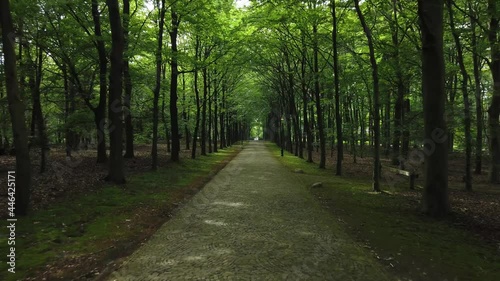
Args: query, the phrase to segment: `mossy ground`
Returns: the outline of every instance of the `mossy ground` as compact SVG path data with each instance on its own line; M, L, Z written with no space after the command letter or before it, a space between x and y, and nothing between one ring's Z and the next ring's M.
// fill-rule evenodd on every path
M7 265L4 261L0 265L0 280L19 280L30 276L42 281L41 276L47 277L52 280L75 280L97 272L108 262L133 251L139 243L148 237L170 216L173 209L186 199L194 194L241 149L241 146L234 146L194 160L185 158L179 163L171 163L155 172L149 172L130 176L126 184L122 186L107 185L95 193L82 195L19 218L16 227L16 274L7 273ZM7 253L8 249L6 235L0 237L0 253ZM50 271L50 275L43 275Z
M331 170L321 170L316 163L308 163L304 160L288 153L281 157L278 146L269 143L268 147L281 162L292 170L299 168L304 171L303 177L311 183L316 182L323 182L323 187L310 190L324 207L329 209L350 235L363 247L367 248L383 264L401 280L500 280L500 249L484 240L473 232L455 224L455 220L450 218L439 220L429 218L418 211L419 203L399 195L396 187L390 194L372 192L371 181L335 176ZM407 184L400 187L407 188Z

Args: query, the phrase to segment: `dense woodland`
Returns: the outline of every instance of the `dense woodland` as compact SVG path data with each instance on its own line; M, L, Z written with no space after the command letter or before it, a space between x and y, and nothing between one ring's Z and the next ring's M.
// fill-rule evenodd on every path
M424 168L423 210L433 216L441 216L449 212L447 159L450 152L463 152L463 188L471 192L473 175L487 173L491 183L498 183L500 174L500 5L494 0L396 1L333 1L251 1L244 6L229 0L151 1L136 0L40 1L1 1L2 54L0 63L0 154L15 154L17 175L16 212L23 215L28 210L32 173L45 173L58 166L49 155L56 149L64 150L69 162L80 149L96 149L96 163L110 163L106 180L119 184L126 182L123 160L134 157L136 144L151 144L151 169L157 169L160 155L168 154L171 161L181 161L180 152L188 149L192 158L203 156L241 140L258 137L273 141L294 154L311 162L315 151L320 154L318 168L325 168L327 154L334 155L336 175L342 176L344 155L360 156L373 155L373 190L381 191L386 183L380 174L381 158L390 158L393 165L405 170ZM167 151L158 150L158 142L167 142Z

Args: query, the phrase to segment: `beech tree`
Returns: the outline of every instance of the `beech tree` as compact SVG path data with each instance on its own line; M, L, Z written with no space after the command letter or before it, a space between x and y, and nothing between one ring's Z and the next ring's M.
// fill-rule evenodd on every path
M422 87L425 111L424 112L424 134L425 140L424 144L425 158L425 181L423 197L423 211L432 216L442 216L447 214L450 209L448 195L448 162L447 133L445 117L445 103L446 97L444 85L445 66L443 52L443 12L444 4L442 0L419 0L418 5L418 13L420 21L422 36Z
M9 109L12 125L13 141L16 151L16 170L15 215L25 215L28 209L31 191L31 164L28 145L28 136L24 117L25 105L19 89L16 65L16 55L14 50L15 36L10 8L10 4L8 0L0 0L0 25L2 32L2 47L4 62L5 76L5 80Z

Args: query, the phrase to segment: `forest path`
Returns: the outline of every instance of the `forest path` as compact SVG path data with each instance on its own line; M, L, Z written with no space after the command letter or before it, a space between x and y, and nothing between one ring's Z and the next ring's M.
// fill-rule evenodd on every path
M356 244L342 229L336 219L319 205L309 193L299 174L295 174L278 162L261 142L252 142L197 194L154 234L151 239L128 258L119 269L111 274L109 280L381 280L392 279L370 254Z

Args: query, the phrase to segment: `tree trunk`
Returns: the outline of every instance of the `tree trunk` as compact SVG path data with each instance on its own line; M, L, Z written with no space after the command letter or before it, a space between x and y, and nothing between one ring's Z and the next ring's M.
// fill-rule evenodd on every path
M452 0L447 0L448 11L450 26L455 43L457 51L457 58L460 69L462 81L461 89L464 103L464 115L465 137L466 154L465 173L465 188L468 192L472 190L471 161L472 147L470 107L468 93L468 76L464 62L462 46L460 40L460 36L455 27L454 17L452 5Z
M335 0L331 0L331 10L333 25L332 37L334 65L333 69L334 73L335 95L335 116L336 122L337 144L337 151L336 174L337 176L341 176L342 172L343 150L343 141L342 120L340 112L340 89L339 64L338 60L337 39L338 31Z
M220 149L222 149L226 147L225 127L225 123L226 101L226 91L225 84L223 84L221 94L222 92L221 103L221 109L219 114L220 116Z
M124 42L124 55L123 68L124 90L124 106L126 110L124 114L125 120L125 132L126 142L124 158L134 158L134 136L132 122L131 102L132 86L132 82L129 69L129 33L130 11L130 0L123 0L123 20Z
M370 60L372 68L372 73L374 93L373 100L373 126L374 148L373 180L373 189L378 192L381 190L380 187L380 114L379 87L378 68L375 56L373 44L372 39L371 31L366 24L364 17L359 6L359 0L355 0L355 8L368 41L369 50L370 56Z
M207 88L208 94L208 109L207 107L208 113L208 126L207 133L208 141L207 139L208 145L208 153L212 153L212 119L212 95L210 74L208 74L208 84Z
M202 69L203 87L203 95L202 114L201 135L201 155L205 156L207 155L206 150L206 138L207 132L206 128L207 110L208 88L208 84L207 71L206 67ZM205 60L208 56L208 54L206 50L205 53Z
M314 61L313 65L314 77L314 90L316 106L317 120L317 127L319 136L320 148L321 152L320 153L320 159L319 168L323 169L325 168L326 156L325 140L324 131L323 118L321 101L321 97L319 76L320 72L319 73L318 55L319 51L317 29L317 25L318 24L314 23L313 28L313 51Z
M312 155L313 148L312 143L313 139L312 132L308 117L308 92L306 80L306 67L307 63L306 59L307 51L307 46L305 43L305 37L304 32L301 32L301 41L302 45L301 58L301 88L302 92L303 114L303 119L305 135L306 139L307 157L307 162L311 163L313 162Z
M175 10L175 5L171 7L171 31L169 32L171 41L171 72L170 95L170 112L171 134L172 143L171 160L175 162L179 161L180 144L178 122L178 113L177 102L178 98L177 94L178 76L178 57L177 42L178 30L180 22L180 19L178 15Z
M25 106L21 98L16 71L16 56L14 48L15 42L11 36L14 32L9 1L5 0L0 1L0 25L2 33L2 45L4 61L5 76L7 97L9 106L9 111L11 119L14 144L16 151L16 175L15 209L14 211L16 215L25 215L28 209L31 192L31 164L28 145L28 136L26 127L24 114L25 110Z
M122 135L122 116L123 112L122 105L122 90L123 56L124 46L123 35L123 31L120 18L119 5L117 0L106 0L108 8L112 39L112 47L110 57L111 64L110 71L109 101L108 114L110 118L111 125L110 132L110 151L109 172L106 180L110 181L117 184L121 184L125 183Z
M490 145L489 147L490 151L490 159L491 157L489 180L492 183L499 183L500 161L500 125L499 121L500 113L500 39L498 34L500 30L498 8L496 0L488 0L488 11L490 18L488 37L491 55L491 63L490 68L493 79L493 93L490 106L488 110L488 121Z
M96 126L98 135L97 159L97 163L104 163L107 161L106 144L106 138L104 128L105 124L106 108L107 96L108 92L107 87L107 55L103 38L102 37L99 8L97 0L92 0L92 14L94 25L94 33L96 37L96 46L98 54L99 64L99 102L96 108L91 108L94 113L94 122Z
M195 126L193 134L192 151L191 158L194 159L196 158L197 141L198 133L200 122L200 116L201 110L199 93L198 84L198 69L195 69L194 74L194 88L196 104L196 115ZM201 58L200 52L200 40L198 36L196 36L195 54L196 60L197 61Z
M213 133L213 151L216 152L218 151L218 114L219 116L218 107L218 92L219 90L217 76L217 71L215 68L214 73L214 89L213 93L214 103L214 109L213 124L214 128Z
M156 54L156 80L155 87L153 93L153 125L152 148L152 170L156 170L158 165L158 134L159 112L159 98L161 89L161 85L162 61L162 56L163 36L165 16L166 11L165 6L165 0L160 1L160 7L158 7L160 15L158 29L159 27L158 36Z
M447 131L445 117L445 104L446 100L445 83L445 68L443 52L443 0L420 0L418 3L418 13L420 20L422 35L422 84L424 108L424 129L425 179L423 195L423 211L429 215L435 217L446 215L450 209L448 195L448 168Z
M471 37L473 68L474 75L476 114L476 136L475 159L475 168L474 172L477 174L482 174L482 161L483 139L483 124L484 120L483 109L483 100L481 86L480 62L480 58L478 54L477 45L476 24L475 20L471 17L471 21L472 39Z
M188 111L186 103L186 86L185 75L183 72L182 76L182 80L183 106L183 110L182 115L184 127L185 147L186 150L190 150L190 134L188 126L188 122L189 120L188 116Z
M40 173L44 173L46 170L47 159L49 150L48 143L48 138L46 132L46 128L43 116L42 108L40 98L40 87L41 85L42 73L43 53L41 48L36 48L36 54L37 52L36 60L34 63L30 60L33 69L29 79L29 83L31 91L33 102L33 114L37 130L37 141L40 147L41 154L40 169Z

